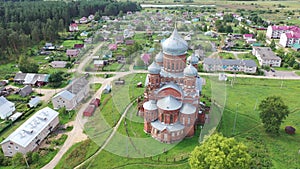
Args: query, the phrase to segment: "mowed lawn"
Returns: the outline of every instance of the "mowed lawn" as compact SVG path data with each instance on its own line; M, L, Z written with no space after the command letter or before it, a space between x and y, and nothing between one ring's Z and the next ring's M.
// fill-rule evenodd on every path
M300 165L298 152L299 148L300 136L297 134L292 136L288 135L284 132L284 127L288 124L300 129L300 103L299 99L300 85L299 81L289 80L282 81L278 80L256 79L236 78L232 87L228 81L226 91L227 95L226 104L221 123L217 129L226 136L233 137L247 145L252 152L251 154L255 156L253 161L257 161L257 166L263 166L271 161L274 168L295 168ZM187 161L189 154L198 143L199 131L198 129L196 136L190 139L186 139L175 146L167 152L153 157L137 158L123 157L110 152L111 148L109 148L99 154L85 165L81 168L171 168L190 168ZM281 127L280 136L275 136L269 135L265 133L259 118L258 111L258 106L261 100L270 95L281 96L292 112ZM134 104L126 118L126 122L127 126L124 125L124 119L118 131L120 135L127 135L125 131L126 127L130 136L134 138L152 138L148 135L145 135L141 129L136 129L135 127L143 128L143 125L138 117L134 117L136 112L133 108L137 106ZM111 108L105 107L119 107L117 105L122 97L118 98L115 92L113 92L115 100L103 106L101 113L108 123L113 126L115 121L111 119L111 113L106 114L105 111L111 112ZM133 99L132 95L136 96L143 91L136 92L135 83L146 76L142 75L134 76L132 82L126 90L130 92L129 97ZM204 88L204 95L211 96L210 92L214 92L209 89L213 82L208 78L206 78L207 84ZM234 119L237 111L235 130L233 130L234 126ZM119 144L119 148L126 151L123 144ZM129 140L125 143L132 149ZM125 107L122 106L117 109L121 110ZM102 142L106 139L102 138ZM143 145L147 147L151 145ZM122 89L117 90L122 92Z
M298 152L300 148L299 141L300 143L300 137L299 133L293 136L289 135L284 132L284 127L290 125L299 130L300 128L300 102L299 97L300 89L300 85L299 81L293 80L287 80L283 81L277 80L253 79L237 78L233 86L227 85L227 100L221 124L219 130L221 132L226 136L232 136L248 145L254 145L257 139L260 140L257 144L263 144L266 149L266 151L272 161L274 168L296 168L300 166L300 156ZM291 112L285 121L281 126L279 136L270 135L265 133L264 129L260 120L258 108L260 102L265 98L272 95L281 96ZM236 127L234 131L234 120L237 112Z

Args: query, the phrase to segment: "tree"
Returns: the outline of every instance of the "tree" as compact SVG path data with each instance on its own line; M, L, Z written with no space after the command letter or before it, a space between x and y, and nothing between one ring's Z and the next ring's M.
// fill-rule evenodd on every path
M17 153L12 157L12 161L14 165L14 166L18 166L26 164L25 163L25 161L22 153L19 152Z
M279 133L279 129L281 124L286 117L288 116L289 112L288 107L286 106L281 98L282 97L274 96L270 96L263 100L262 101L259 106L259 111L260 111L259 115L264 125L266 132L271 133L275 133L275 134Z
M193 150L189 159L190 168L195 169L218 168L226 169L239 168L250 168L250 162L251 158L247 151L248 151L247 147L243 144L238 142L233 138L227 138L219 134L214 134L207 139L202 145L198 146Z
M49 84L50 86L55 88L59 87L62 83L63 79L62 74L62 72L55 72L51 74L50 75L49 80Z
M276 45L274 39L272 39L270 46L271 49L274 50L276 49Z
M33 60L28 58L29 57L24 56L20 56L19 59L19 63L18 65L21 72L26 73L38 73L39 67L40 66L36 64L36 62L35 64Z

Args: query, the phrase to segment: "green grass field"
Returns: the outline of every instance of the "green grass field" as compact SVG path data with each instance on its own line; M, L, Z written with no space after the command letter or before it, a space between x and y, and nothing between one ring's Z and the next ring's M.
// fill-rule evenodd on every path
M272 162L273 168L295 168L300 165L298 154L300 137L298 134L292 136L288 135L284 132L285 125L293 125L296 129L300 128L300 114L298 94L300 91L300 84L294 80L285 80L281 86L282 81L274 80L259 79L237 78L231 87L229 81L226 88L227 97L225 109L218 130L226 136L233 137L249 146L250 152L253 157L252 161L258 166L267 166ZM165 153L156 156L143 158L138 158L122 157L113 153L116 147L124 150L124 145L120 144L117 146L113 144L99 154L92 160L81 168L167 168L171 167L176 168L189 168L187 161L188 155L198 143L199 130L194 138L184 140ZM257 109L260 102L264 97L275 95L281 96L292 112L281 126L280 135L278 136L269 135L265 133L259 118ZM127 134L124 128L127 128L128 133L131 137L144 138L149 138L158 143L142 131L143 124L139 121L138 117L134 117L136 112L135 110L136 104L134 104L127 115L125 127L123 120L118 131L119 133L117 137L121 137ZM101 112L102 116L109 125L113 126L120 114L113 112L118 110L115 108L116 100L110 99L103 106ZM211 84L210 79L206 77L206 86L203 87L203 91L206 96L211 97L213 92L210 88ZM144 78L145 75L133 76L135 82L139 81L139 78ZM129 95L139 95L142 91L137 92L134 90L129 90L133 93ZM234 122L234 118L237 111L236 127L233 130ZM107 137L110 132L107 132L101 135ZM128 140L129 152L132 146ZM110 131L107 127L104 131Z
M74 46L74 44L83 44L83 41L81 40L66 40L61 44L65 47L64 48L68 49L69 48L73 48Z

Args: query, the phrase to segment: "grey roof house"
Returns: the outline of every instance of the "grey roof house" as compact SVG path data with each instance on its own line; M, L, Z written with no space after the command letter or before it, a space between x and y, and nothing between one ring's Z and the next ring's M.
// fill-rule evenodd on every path
M62 91L57 94L52 98L52 103L55 110L56 108L56 110L61 108L64 107L68 110L73 110L77 105L79 103L88 95L89 91L89 82L87 81L85 76L84 76L74 80L66 89Z
M256 73L257 67L256 63L252 60L243 60L225 59L206 58L205 57L203 64L203 70L208 71L223 71L236 72L253 73L251 74Z
M55 68L65 68L65 67L67 63L66 61L52 61L51 64L52 67Z
M19 94L20 96L24 97L30 95L33 91L31 86L29 85L28 85L24 86L24 87L20 89Z
M42 86L47 84L48 82L49 76L51 75L47 74L42 74L26 73L17 73L14 78L14 82L17 83L27 85L31 85Z

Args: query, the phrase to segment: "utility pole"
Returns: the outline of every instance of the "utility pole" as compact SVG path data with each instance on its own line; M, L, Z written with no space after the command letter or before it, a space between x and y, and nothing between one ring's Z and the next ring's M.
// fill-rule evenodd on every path
M236 107L236 111L235 116L233 129L232 134L235 134L236 123L238 110L238 105L239 105L237 102Z

